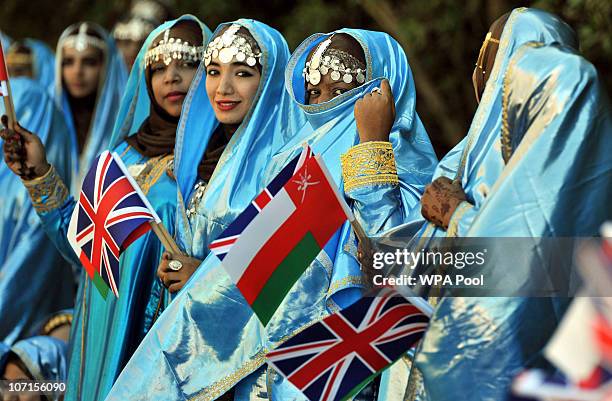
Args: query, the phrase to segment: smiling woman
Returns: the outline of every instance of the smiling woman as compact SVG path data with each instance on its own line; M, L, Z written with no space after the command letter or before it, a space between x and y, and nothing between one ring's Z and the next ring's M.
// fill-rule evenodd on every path
M251 108L261 77L261 66L257 60L261 53L257 44L249 33L244 27L229 26L213 42L209 48L207 54L210 58L206 59L207 72L206 89L208 97L216 116L220 123L233 132L242 121ZM237 35L237 52L235 57L223 49L223 45L231 35Z

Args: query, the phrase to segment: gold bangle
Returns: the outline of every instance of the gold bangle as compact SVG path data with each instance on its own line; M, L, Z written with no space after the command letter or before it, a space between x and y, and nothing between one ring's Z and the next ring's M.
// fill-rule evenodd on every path
M45 324L42 331L43 335L48 335L54 330L63 325L72 323L73 318L72 314L66 314L60 314L53 317Z
M357 188L369 185L378 184L386 184L397 185L399 182L392 145L390 142L382 141L369 141L354 146L341 156L341 164L345 191L350 191Z
M62 205L69 195L69 191L65 184L55 169L52 164L49 171L43 176L30 180L21 180L29 193L33 206L38 213L48 212L58 208Z

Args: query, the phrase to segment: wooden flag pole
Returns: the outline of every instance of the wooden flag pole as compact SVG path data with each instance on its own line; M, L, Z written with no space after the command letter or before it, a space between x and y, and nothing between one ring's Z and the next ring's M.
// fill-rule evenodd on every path
M170 234L167 230L163 223L157 223L151 220L150 224L154 233L155 233L166 250L173 255L179 255L183 254L183 253L178 246Z

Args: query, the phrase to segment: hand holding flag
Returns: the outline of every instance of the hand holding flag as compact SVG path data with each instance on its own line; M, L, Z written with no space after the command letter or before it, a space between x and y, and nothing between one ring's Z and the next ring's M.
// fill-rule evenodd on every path
M72 215L68 232L69 242L102 296L106 297L109 288L117 297L120 277L119 264L120 254L133 242L153 227L166 249L176 253L178 249L165 229L155 211L130 175L118 155L105 150L94 162L84 179L77 204Z

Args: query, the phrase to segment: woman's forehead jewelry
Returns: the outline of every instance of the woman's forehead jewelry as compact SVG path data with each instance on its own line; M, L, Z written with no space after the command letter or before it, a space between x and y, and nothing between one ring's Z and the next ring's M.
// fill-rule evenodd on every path
M306 82L316 86L321 80L322 76L329 74L333 81L342 81L348 84L354 80L359 84L365 83L365 65L352 55L342 50L333 48L329 48L333 35L319 44L310 60L306 62L306 66L303 70L303 75Z
M246 37L238 33L241 26L237 24L232 24L223 34L214 38L207 47L204 56L204 62L207 67L213 59L217 58L222 63L226 64L235 61L248 64L248 66L253 67L259 62L261 66L261 52L256 53L249 42Z
M153 63L158 61L161 59L165 65L169 65L174 60L181 60L194 62L203 60L204 46L191 45L190 43L179 38L170 37L170 29L165 29L163 38L154 46L149 49L145 55L145 67L147 67Z
M82 52L89 46L102 50L106 49L106 43L101 39L95 36L89 35L87 34L88 24L86 23L82 23L79 28L78 33L67 36L62 42L62 46L66 47L70 47L74 48L78 52Z
M145 40L149 33L153 31L155 28L154 24L142 18L137 17L133 17L126 21L121 21L116 24L113 31L113 37L117 40L128 40L138 42Z

